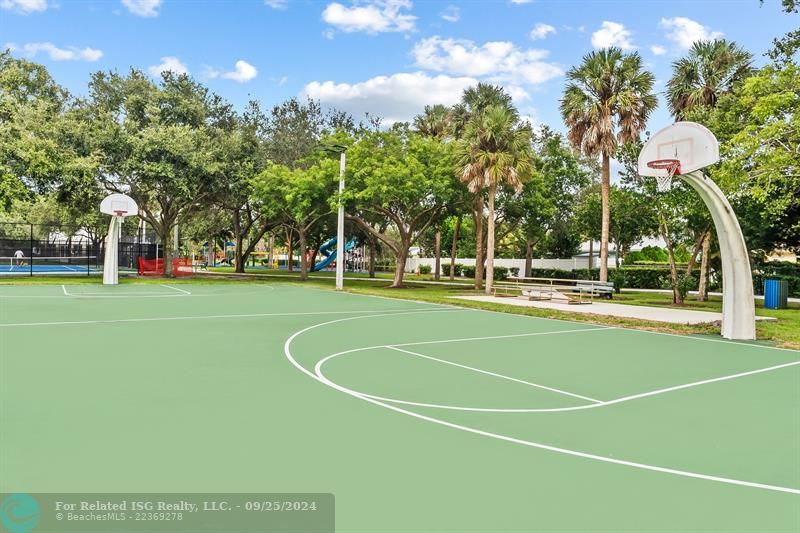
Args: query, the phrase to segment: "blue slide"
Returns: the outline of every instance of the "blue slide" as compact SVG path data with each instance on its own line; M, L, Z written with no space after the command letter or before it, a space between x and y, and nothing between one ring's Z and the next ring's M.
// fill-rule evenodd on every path
M319 251L324 257L321 261L315 264L311 269L312 272L320 271L327 267L336 260L337 254L336 246L337 238L334 237L322 245ZM356 240L352 240L347 242L345 247L345 251L351 251L356 245Z

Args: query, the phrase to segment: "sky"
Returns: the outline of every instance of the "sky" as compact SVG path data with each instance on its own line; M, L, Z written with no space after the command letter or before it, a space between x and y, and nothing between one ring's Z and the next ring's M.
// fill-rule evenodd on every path
M673 61L685 54L692 41L722 37L733 40L755 54L756 64L763 64L772 39L800 26L800 15L782 13L779 0L703 1L592 1L498 0L494 1L350 0L329 1L285 0L0 0L0 44L17 55L45 64L56 80L76 95L85 94L90 73L99 70L127 71L132 66L156 76L164 69L187 72L240 108L253 97L268 107L293 96L310 97L352 113L359 120L366 111L387 121L409 120L427 104L455 104L464 88L481 80L504 85L524 117L563 132L564 128L558 108L567 70L593 49L614 45L642 55L646 67L656 75L656 91L662 93ZM654 131L672 122L660 94L660 103L647 128Z

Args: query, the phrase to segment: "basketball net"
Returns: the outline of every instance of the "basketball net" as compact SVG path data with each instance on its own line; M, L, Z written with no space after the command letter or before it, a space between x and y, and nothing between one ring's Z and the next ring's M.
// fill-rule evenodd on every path
M664 174L656 176L657 193L658 192L662 193L670 190L673 177L680 174L680 160L676 159L662 159L648 162L647 166L654 169L665 170Z

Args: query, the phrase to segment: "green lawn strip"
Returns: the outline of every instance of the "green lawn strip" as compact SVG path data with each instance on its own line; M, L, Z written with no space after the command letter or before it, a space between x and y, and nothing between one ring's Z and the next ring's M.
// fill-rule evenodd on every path
M388 278L378 278L370 281L349 279L344 288L352 293L411 300L529 316L688 335L719 335L718 327L712 324L700 325L683 325L589 314L580 314L556 310L514 306L498 303L461 300L453 296L484 294L467 287L459 287L419 283L411 284L402 289L388 288ZM297 273L271 271L266 273L231 274L221 272L198 275L192 278L167 279L163 278L141 278L134 276L119 277L122 284L213 284L236 283L243 281L264 281L293 284L301 283L309 287L332 290L333 275L312 278L302 283ZM756 301L757 314L775 317L777 321L757 323L759 341L768 341L778 347L800 350L800 305L791 303L789 309L777 310L763 309L763 301ZM99 276L45 276L0 278L0 285L83 284L100 284ZM673 307L670 294L643 292L615 294L612 302L636 305ZM708 302L698 302L690 295L683 307L676 308L712 311L721 311L721 299L713 296Z

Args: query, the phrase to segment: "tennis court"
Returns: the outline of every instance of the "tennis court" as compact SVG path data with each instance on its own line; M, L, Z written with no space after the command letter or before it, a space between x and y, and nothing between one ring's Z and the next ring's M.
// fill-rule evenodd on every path
M4 275L51 274L69 275L76 274L88 275L102 273L102 267L97 256L79 256L27 257L19 258L12 256L8 257L0 257L0 276Z
M0 492L334 492L338 531L798 531L800 524L800 356L797 352L706 337L687 337L328 291L290 284L169 282L164 284L0 286Z

